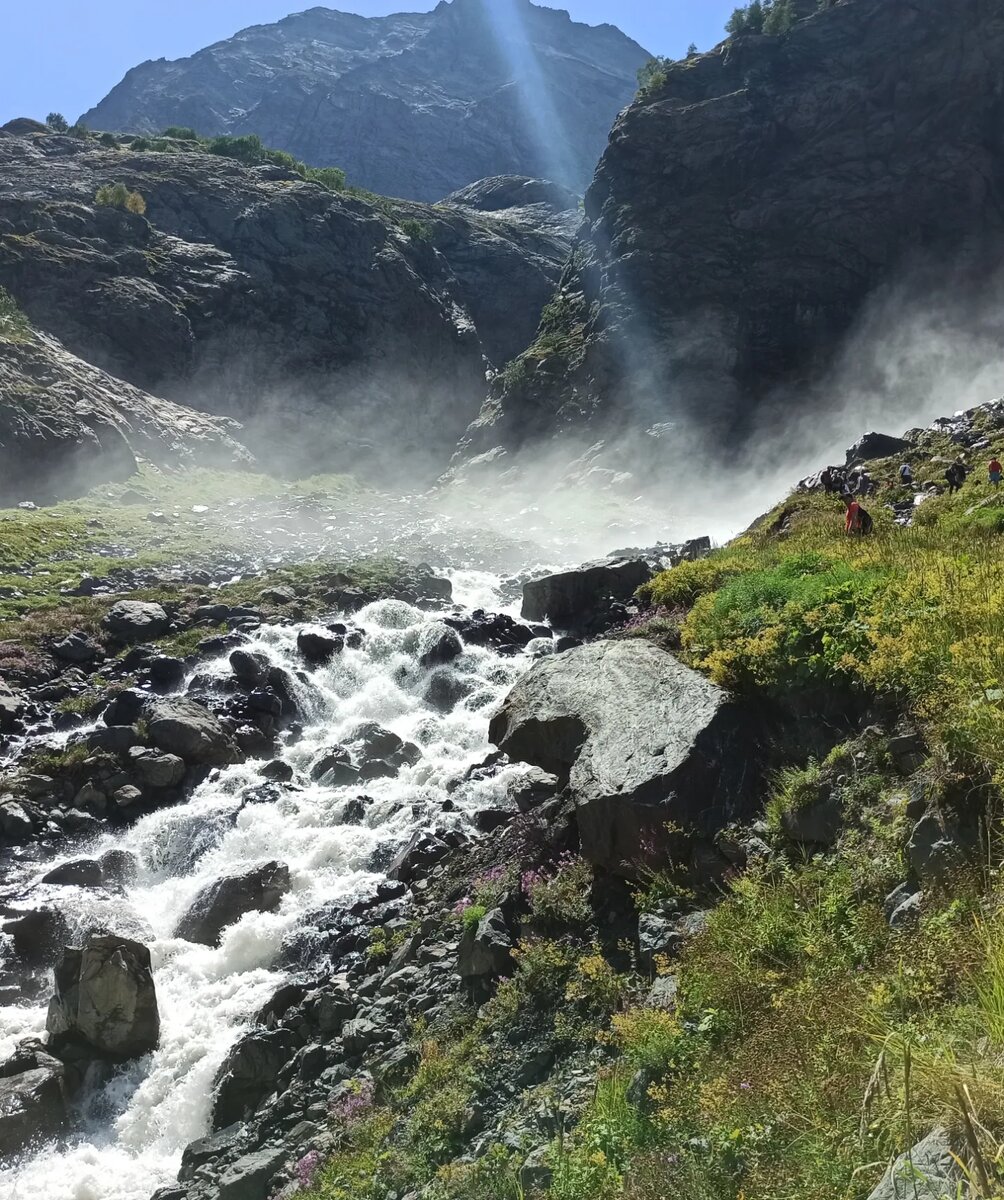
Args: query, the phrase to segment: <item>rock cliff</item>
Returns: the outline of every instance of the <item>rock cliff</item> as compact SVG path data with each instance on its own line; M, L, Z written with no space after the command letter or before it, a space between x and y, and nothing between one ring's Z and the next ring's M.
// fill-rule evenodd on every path
M53 134L18 137L0 132L0 280L37 326L96 367L190 407L252 421L246 436L275 458L283 448L300 464L365 466L380 441L393 436L396 456L410 452L434 466L442 465L484 396L486 362L503 362L527 342L567 255L576 209L573 198L546 185L518 179L526 204L479 212L477 195L433 207L332 192L278 166L250 167L173 142L174 153L139 151ZM96 203L97 190L112 181L141 192L146 215Z
M528 0L444 0L432 12L367 18L317 7L273 24L251 27L184 60L147 62L130 71L104 100L81 118L91 128L156 133L171 125L188 125L205 134L253 132L313 165L341 165L353 181L381 193L433 201L482 177L504 173L548 176L581 192L590 179L615 115L634 95L637 70L650 56L638 45L609 24L594 28L571 21L567 13L529 4Z
M640 428L690 415L719 434L737 436L764 397L780 385L805 384L821 371L871 295L917 265L979 274L1000 266L1004 148L1001 117L1004 94L994 65L1004 47L1004 14L987 0L841 0L800 20L783 36L744 35L670 66L619 119L586 200L586 222L535 346L506 373L472 433L471 447L478 452L567 428L601 430L632 423Z

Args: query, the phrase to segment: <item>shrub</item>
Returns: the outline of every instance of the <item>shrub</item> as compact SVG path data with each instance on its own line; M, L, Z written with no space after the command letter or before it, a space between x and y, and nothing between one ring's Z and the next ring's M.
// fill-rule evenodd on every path
M66 118L60 112L50 112L46 118L45 124L55 132L66 133L70 127Z
M110 148L117 148L119 144L118 140L114 134L109 132L103 132L99 137L100 144Z
M525 872L521 879L521 888L529 904L532 917L542 923L576 927L588 923L591 918L590 892L593 878L592 867L583 859L566 854L552 866Z
M307 166L306 171L306 177L309 181L314 182L332 192L340 192L345 189L347 180L346 173L343 169L336 167L329 167L317 168Z
M726 31L733 35L745 33L763 33L776 36L785 32L796 22L797 16L792 0L753 0L752 3L734 10L726 26Z
M153 144L150 139L144 136L140 136L133 139L131 143L131 149L137 152L142 152L149 151L153 148Z
M574 972L566 985L565 999L572 1002L583 1004L590 1010L606 1013L614 1011L621 1003L627 991L628 981L626 977L619 975L594 945L592 952L580 958L575 965Z
M143 215L146 211L146 203L139 191L130 191L126 185L121 183L102 185L95 194L95 201L98 205L119 208L138 215Z
M26 341L30 336L30 326L26 316L9 293L4 288L0 286L0 342L14 343Z
M484 905L472 904L463 908L461 912L461 917L462 923L465 929L476 928L488 912Z
M87 126L78 122L70 127L67 132L72 136L81 139L86 139L90 137L90 131Z
M199 137L195 130L190 127L170 126L161 132L161 136L165 138L170 138L178 140L193 141L198 141Z
M414 219L407 219L402 222L400 227L403 233L411 240L417 242L431 242L433 235L433 230L430 224Z
M639 93L643 95L657 90L665 84L669 67L672 65L672 60L662 57L654 57L638 70L637 77Z

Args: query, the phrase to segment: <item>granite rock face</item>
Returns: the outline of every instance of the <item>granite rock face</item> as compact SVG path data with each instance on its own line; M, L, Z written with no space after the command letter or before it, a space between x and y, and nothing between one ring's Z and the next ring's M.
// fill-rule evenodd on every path
M91 364L91 369L48 344L0 348L0 380L26 392L37 386L68 432L53 440L52 460L84 439L92 459L104 455L108 479L129 473L131 440L77 414L77 400L128 414L120 420L150 431L150 458L200 445L232 455L230 426L196 413L165 409L163 422L144 388L183 406L244 421L240 439L280 467L286 455L304 469L377 468L392 441L395 472L410 457L421 468L441 469L484 396L486 364L501 364L525 345L567 257L576 210L562 190L524 180L527 198L550 216L541 227L527 219L528 204L484 213L471 203L428 206L335 194L278 166L253 168L176 143L177 153L137 152L53 133L16 137L0 131L0 281L39 329ZM145 216L95 203L97 189L111 180L139 191L147 204ZM40 436L21 405L22 442Z
M739 438L764 400L795 387L802 409L813 402L805 388L824 372L844 337L879 290L921 271L943 285L948 273L977 281L1000 266L1004 215L996 199L1004 182L1004 99L995 65L1004 51L1004 12L987 0L839 0L818 12L816 3L799 3L800 20L783 36L744 35L669 67L664 83L646 91L618 120L585 202L586 221L558 291L556 314L518 372L501 381L470 435L468 453L478 455L567 429L604 437L612 425L646 430L687 416L719 436Z
M548 176L581 193L590 179L614 118L636 91L636 73L650 55L611 25L592 27L572 22L567 13L533 5L526 0L451 0L426 13L367 18L317 7L270 25L253 26L184 60L147 62L131 70L103 101L81 118L89 127L151 134L173 125L192 126L202 135L254 133L312 165L341 165L354 183L384 194L433 201L480 178L506 173Z

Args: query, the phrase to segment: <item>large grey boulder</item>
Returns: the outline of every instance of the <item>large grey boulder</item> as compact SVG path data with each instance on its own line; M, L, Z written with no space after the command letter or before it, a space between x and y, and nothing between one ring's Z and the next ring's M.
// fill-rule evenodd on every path
M102 624L112 634L121 640L140 641L165 634L170 625L170 620L164 608L160 604L146 602L123 600L115 604L104 617Z
M146 709L150 740L154 747L166 753L176 755L187 763L203 766L222 766L242 761L242 753L214 715L201 705L185 697L171 697L152 701Z
M91 935L82 949L67 948L55 970L55 993L48 1012L47 1031L55 1048L67 1043L82 1043L97 1055L117 1062L139 1057L154 1050L159 1042L160 1020L149 950L140 943L113 935Z
M284 1028L271 1032L255 1033L241 1039L231 1050L218 1072L212 1127L214 1131L222 1130L237 1121L244 1120L275 1087L279 1073L295 1052L296 1046L292 1033Z
M936 1129L923 1140L897 1159L871 1194L868 1200L958 1200L964 1180L962 1171L953 1155L949 1137L945 1129Z
M11 1076L0 1076L0 1157L10 1158L59 1136L65 1128L67 1117L64 1087L64 1071L61 1062L40 1054L45 1063Z
M23 694L10 688L4 680L0 677L0 731L8 731L20 717L24 711L27 702Z
M583 853L591 862L616 872L631 874L649 838L662 839L669 821L710 836L748 810L759 774L755 722L749 713L725 692L647 641L626 640L600 642L539 661L514 688L489 726L491 741L512 758L533 764L567 782L575 802Z
M458 949L458 974L465 980L500 976L509 972L513 965L512 951L514 942L501 909L495 909L485 915L477 925L466 929Z
M529 621L549 621L562 628L579 626L605 600L625 601L631 599L638 588L651 578L652 570L644 560L613 559L586 565L576 570L551 575L525 583L523 590L522 617Z
M176 927L175 935L188 941L212 946L219 944L223 931L249 912L274 912L290 889L289 869L285 864L273 861L241 875L230 876L216 881L200 891Z

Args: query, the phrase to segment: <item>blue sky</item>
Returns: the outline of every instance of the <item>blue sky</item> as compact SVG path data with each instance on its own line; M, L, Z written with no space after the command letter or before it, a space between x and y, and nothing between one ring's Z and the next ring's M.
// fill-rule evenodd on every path
M18 115L43 119L49 111L61 111L72 121L102 98L129 68L147 59L183 57L248 25L270 22L313 5L310 0L37 0L33 3L1 3L3 31L0 35L0 123ZM549 6L566 8L574 19L592 24L614 23L654 53L680 56L692 40L704 49L716 43L737 0L556 0ZM426 11L436 6L434 0L342 0L329 6L366 15L381 15L398 11Z

